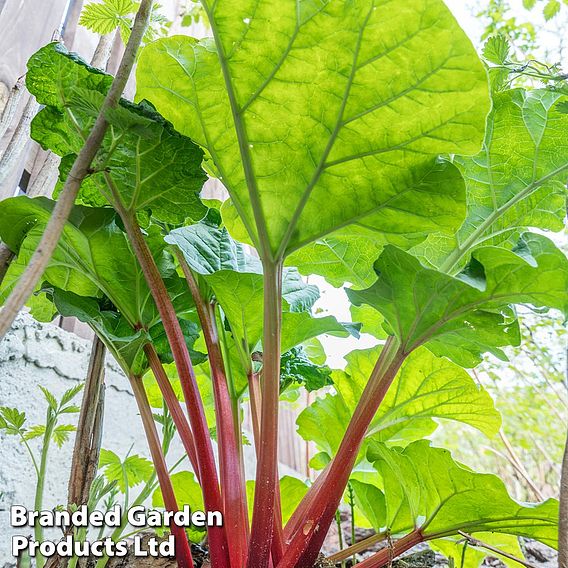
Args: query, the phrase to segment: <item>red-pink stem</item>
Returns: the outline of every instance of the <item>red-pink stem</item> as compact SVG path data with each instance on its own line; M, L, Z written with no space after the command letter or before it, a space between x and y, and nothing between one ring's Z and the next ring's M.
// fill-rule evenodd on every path
M260 422L261 396L259 378L259 374L250 370L247 374L248 381L254 441L257 458L259 454L258 450L260 438ZM271 548L271 554L273 565L275 565L281 560L284 550L284 542L282 526L282 511L280 494L278 490L275 495L274 516L274 527L273 540Z
M179 509L171 481L152 413L142 381L141 377L131 376L130 380L142 421L154 465L163 497L166 510L176 513ZM179 568L194 568L190 546L184 528L172 523L170 529L175 538L176 559Z
M302 523L293 535L278 568L311 568L315 562L340 502L367 430L403 361L406 355L399 349L393 337L388 339L359 402L338 450L330 465L325 481L316 490L313 485L309 493L316 492L311 497L312 501L306 510Z
M232 568L243 567L246 561L248 542L248 520L246 490L245 482L240 462L240 453L235 432L233 411L215 319L209 308L208 304L201 295L198 284L188 264L180 252L177 257L195 303L209 356L215 405L219 453L221 488L225 514L225 523Z
M208 511L219 511L225 514L220 493L215 461L204 409L185 339L174 308L154 259L144 239L134 215L123 207L112 180L106 173L107 184L113 189L114 205L120 215L161 317L181 383L195 441L199 473L205 506ZM225 527L209 527L208 532L210 557L214 568L226 568L230 567Z
M199 479L199 471L194 439L191 429L177 397L155 349L151 343L144 346L144 351L168 409L171 415L183 445L188 455L189 459L198 479Z
M264 262L264 320L262 405L254 503L247 568L268 568L270 559L274 530L275 499L278 489L278 421L280 381L282 262Z

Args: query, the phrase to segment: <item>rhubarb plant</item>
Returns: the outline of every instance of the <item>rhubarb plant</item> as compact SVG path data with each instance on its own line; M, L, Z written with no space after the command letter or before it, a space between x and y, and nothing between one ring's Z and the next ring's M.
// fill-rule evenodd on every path
M467 424L490 437L498 432L501 419L488 393L468 373L489 354L504 359L507 347L521 342L516 305L568 313L568 260L545 233L563 230L568 176L568 120L561 88L505 89L490 84L484 63L442 0L286 2L235 0L202 1L212 38L170 37L147 43L138 56L136 103L125 100L104 115L110 125L30 306L35 317L74 316L90 325L120 364L134 391L160 487L153 504L175 510L186 502L224 513L224 525L206 531L212 568L313 568L347 490L354 518L373 528L390 546L362 562L363 568L382 567L423 540L446 552L460 535L497 533L510 551L518 535L556 546L559 503L517 504L496 477L471 471L426 438L447 419ZM28 65L27 87L44 107L31 124L33 138L61 157L60 180L63 184L97 117L113 79L52 43L34 55ZM21 196L1 202L0 238L16 254L0 290L4 299L16 285L49 220L55 202ZM298 434L319 448L310 465L320 474L309 484L278 475L278 408L292 386L319 394L298 418ZM348 354L346 369L329 369L314 345L321 334L358 337L361 329L379 339L378 347ZM345 286L355 324L315 313L320 290L303 277L321 275L335 286ZM163 442L175 428L194 472L170 473ZM257 467L253 480L245 480L243 406L249 405ZM187 533L173 525L179 567L193 566ZM230 195L223 203L200 196L207 177L217 178ZM161 440L152 407L166 408L171 421ZM189 539L202 540L203 532L189 531ZM485 56L494 64L495 41Z

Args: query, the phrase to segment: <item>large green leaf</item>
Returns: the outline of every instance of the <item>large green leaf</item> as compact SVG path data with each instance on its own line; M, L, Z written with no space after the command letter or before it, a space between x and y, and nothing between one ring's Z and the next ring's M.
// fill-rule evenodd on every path
M165 237L166 242L179 248L188 264L195 273L202 275L208 275L223 270L230 270L236 272L249 272L261 274L262 270L259 260L246 251L245 247L230 236L226 228L218 226L217 219L211 219L209 214L206 219L198 223L173 230Z
M408 443L431 433L436 427L435 419L455 420L472 426L491 437L499 430L501 419L489 394L472 379L466 371L444 358L438 358L425 348L420 348L407 358L380 406L367 432L367 438L392 443ZM335 394L329 394L313 403L300 414L297 421L299 433L304 439L315 442L319 449L331 456L336 452L362 394L380 352L380 346L368 350L354 351L346 357L348 364L345 371L335 371L333 375Z
M53 286L83 296L108 298L132 327L144 326L148 328L159 322L160 318L141 269L130 246L127 236L117 223L113 209L75 206L63 230L62 236L43 277ZM0 238L15 252L22 261L27 262L36 248L53 209L54 202L44 197L32 199L23 196L5 200L0 203L0 211L3 221L0 225ZM178 314L182 316L193 310L193 302L184 282L175 272L175 266L158 231L151 227L147 238L148 244L169 290ZM2 297L8 295L9 289L3 288Z
M266 257L288 253L360 218L373 214L373 228L389 233L421 232L425 213L437 211L440 194L421 191L419 186L440 153L476 154L481 145L489 103L487 77L474 49L442 0L329 0L324 2L300 1L206 0L204 4L216 41L176 37L159 40L143 49L137 69L138 98L147 98L181 132L205 147L257 247ZM444 209L454 218L463 204L450 205L454 190L444 200Z
M141 329L136 331L116 310L106 309L101 305L104 301L90 297L80 296L71 292L56 288L51 290L49 294L58 313L65 317L75 317L80 321L88 324L107 347L121 367L127 373L132 372L136 374L142 374L145 368L145 363L142 349L150 340L149 333Z
M90 325L112 353L125 372L143 373L147 364L141 348L152 339L162 361L168 362L172 359L169 344L164 339L164 328L158 311L126 235L116 222L113 209L75 206L63 230L63 234L43 276L44 281L39 291L41 303L34 297L31 305L36 315L39 307L51 315L56 311L63 316L74 317ZM16 285L21 271L37 247L55 203L43 197L33 199L23 196L5 200L0 203L0 213L4 222L0 225L0 236L17 255L17 262L12 263L0 290L0 300L4 299ZM151 251L160 270L177 313L182 318L181 325L194 362L204 361L204 355L191 349L198 336L198 326L192 321L194 308L193 301L184 280L176 274L173 261L160 234L152 225L146 237ZM51 306L47 311L44 305Z
M244 245L232 239L226 228L220 228L215 223L206 219L200 223L175 229L165 237L166 242L178 247L192 270L203 277L217 295L219 301L223 304L220 297L227 287L222 283L229 281L228 287L251 289L250 297L257 297L257 289L263 288L262 273L262 266L258 258L246 251ZM301 312L309 310L319 297L319 289L315 286L305 284L296 268L286 268L283 273L282 292L286 311ZM262 309L257 315L262 316Z
M206 178L201 166L203 153L192 141L178 133L148 104L134 105L122 99L119 107L107 113L106 118L110 126L93 165L95 172L83 183L79 198L89 205L101 206L108 203L104 196L109 193L103 172L109 174L125 206L130 210L150 212L159 219L169 223L181 223L186 219L199 220L207 211L197 196ZM32 121L31 136L44 147L63 157L61 175L65 177L93 125L113 78L92 68L75 56L69 54L61 44L49 44L33 55L28 64L26 84L39 103L46 105Z
M385 527L395 535L419 527L425 538L429 539L457 534L460 529L469 533L485 532L503 533L533 538L551 546L556 546L558 530L558 501L551 499L541 504L519 504L510 497L503 482L495 475L477 473L460 465L453 460L448 450L430 447L428 440L414 442L405 448L388 448L382 444L374 443L369 450L368 459L375 465L383 480L386 505Z
M526 233L520 240L514 250L494 247L484 247L475 251L468 269L455 278L441 272L424 267L416 258L394 247L387 247L375 264L379 278L373 286L363 291L347 290L352 303L371 305L384 316L390 331L398 338L407 353L425 343L435 354L447 356L462 366L472 366L478 363L483 352L490 351L498 355L500 346L519 343L518 329L505 305L526 303L536 307L557 308L568 314L568 260L547 237Z
M366 528L373 528L379 532L385 525L386 512L385 497L383 493L379 488L372 484L362 482L356 479L352 479L349 483L353 492L355 507L355 515L357 526L363 526L367 525Z
M568 117L557 111L556 106L563 98L560 93L546 90L516 90L495 94L482 151L474 157L457 157L455 161L467 183L467 217L461 229L453 236L434 235L415 251L427 259L430 263L448 270L467 262L472 251L481 245L494 244L506 244L507 239L518 236L519 230L529 227L558 231L563 229L566 209L566 183L568 179Z
M376 220L373 214L361 218L348 226L323 237L293 253L287 258L287 264L295 266L305 275L317 274L324 277L334 286L341 286L347 281L359 288L367 287L377 278L372 265L386 244L393 244L401 248L407 249L421 242L431 233L441 234L454 233L465 215L465 186L464 181L457 167L447 162L436 163L414 190L424 196L423 207L404 211L404 223L399 222L403 215L401 211L394 212L388 223L389 231L385 227L384 213Z

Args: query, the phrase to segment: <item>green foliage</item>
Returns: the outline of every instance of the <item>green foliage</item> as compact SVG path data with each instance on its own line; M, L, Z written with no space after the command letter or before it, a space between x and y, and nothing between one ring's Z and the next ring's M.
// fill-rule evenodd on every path
M317 274L324 277L334 286L340 286L349 281L360 288L370 285L375 279L373 262L388 243L407 249L420 243L431 233L449 235L456 231L465 213L465 192L464 181L458 169L451 163L443 161L432 165L422 178L418 180L414 189L421 197L422 205L413 210L409 210L393 212L388 222L389 232L385 231L381 220L385 214L375 215L368 215L351 223L347 226L321 238L293 253L287 258L287 263L297 267L303 275Z
M555 105L565 97L546 89L529 91L517 89L494 95L494 107L488 119L488 126L482 152L471 158L457 157L456 162L466 180L467 194L467 215L459 231L451 238L434 235L414 251L429 263L444 270L454 271L468 261L470 253L477 247L490 244L512 247L521 232L528 227L556 231L563 230L566 204L566 183L568 176L568 117L555 112Z
M488 64L488 68L492 89L497 92L513 87L521 86L531 83L548 86L554 91L566 95L568 91L568 75L562 72L560 64L547 64L534 58L527 61L519 61L515 56L510 41L504 36L500 34L489 37L483 49L483 56Z
M147 103L136 105L122 99L120 105L105 117L111 125L93 165L93 172L82 185L80 197L83 203L93 206L103 206L118 196L126 209L141 212L151 212L154 218L169 223L180 223L187 219L198 220L205 214L205 208L197 196L206 178L201 168L202 153L191 140L179 134ZM71 55L59 44L50 44L36 53L29 61L25 84L40 104L46 105L32 121L31 136L44 147L63 157L60 178L64 180L75 158L93 125L113 77L90 67L75 56Z
M147 481L153 475L154 471L153 464L149 460L138 455L129 455L123 460L116 454L109 450L101 449L99 466L108 482L114 482L119 490L123 493L126 493L128 488L134 487Z
M310 360L305 350L301 347L295 347L282 355L281 360L280 383L281 394L293 385L302 386L309 392L317 390L332 384L331 371L328 367L317 365Z
M128 42L135 15L138 10L140 2L132 0L104 0L100 2L91 2L84 6L80 17L79 24L99 35L109 34L118 28L124 45ZM150 19L150 25L144 36L144 42L152 41L157 37L165 35L171 23L159 12L160 4L154 4Z
M521 313L522 340L519 347L506 349L509 361L503 362L488 358L476 369L476 375L491 395L503 418L503 434L534 485L544 495L552 495L559 483L559 468L564 450L565 432L553 425L563 423L568 402L568 393L565 386L566 356L565 352L566 330L563 317L557 313L528 313L525 309ZM462 429L451 426L437 432L433 439L436 444L451 450L455 458L475 470L495 473L505 481L515 498L525 501L533 500L537 495L526 479L520 476L512 461L511 453L499 436L488 442L473 432L464 433Z
M486 39L491 36L499 34L509 39L522 54L529 54L537 47L537 35L535 25L529 21L525 21L519 22L516 16L511 13L510 3L506 0L489 0L489 2L483 4L483 8L475 15L479 18L485 21L485 28L482 35L482 39ZM530 9L535 2L530 1L524 3L525 8Z
M166 236L165 241L178 247L190 268L207 287L209 297L219 303L239 351L244 352L249 362L253 352L263 350L260 345L263 327L263 283L262 266L258 259L246 251L243 245L232 239L226 228L218 226L215 216L210 214L206 220L196 224L176 229ZM319 296L318 287L304 283L296 268L284 268L282 291L283 306L282 325L282 351L285 352L310 339L324 333L330 333L343 336L357 333L357 328L344 326L331 316L315 318L309 313Z
M80 409L76 404L70 404L83 388L83 384L81 383L64 392L60 400L46 388L40 385L40 389L48 406L46 424L26 425L27 418L25 412L21 412L16 408L0 407L0 429L9 435L18 436L24 443L37 438L45 437L46 432L50 432L50 439L42 441L44 446L52 441L60 448L68 441L70 433L76 431L76 426L69 424L56 424L62 415L79 413ZM54 424L52 428L48 427L50 423Z
M137 1L129 0L106 0L101 3L91 2L84 7L79 22L83 26L97 34L104 35L110 33L120 27L122 31L130 28L132 16L136 11L138 7Z
M555 546L557 541L558 502L552 499L537 505L525 505L517 503L509 497L503 482L493 475L476 473L455 463L448 451L431 447L426 440L412 443L404 449L375 444L369 450L368 457L380 474L384 484L385 508L384 526L395 535L418 526L427 539L431 539L454 535L460 530L475 532L494 532L534 538L548 545Z
M48 477L49 453L52 442L60 448L68 441L71 433L76 431L76 426L69 424L60 424L61 417L80 412L80 408L72 402L83 388L84 384L80 383L65 391L59 400L54 394L41 385L40 389L47 404L47 408L44 423L32 425L27 424L26 414L16 408L0 407L0 432L17 437L30 458L36 478L34 506L36 510L43 510L45 484ZM43 528L38 525L34 531L36 539L41 540L43 536ZM34 450L32 442L37 439L41 439L41 444L38 451Z
M149 341L155 346L178 398L183 398L167 334L142 271L114 208L126 219L136 215L176 313L192 359L210 433L214 439L218 422L227 419L230 427L240 426L239 404L251 377L266 388L262 362L281 348L280 390L330 388L298 416L299 435L318 446L311 467L323 469L342 450L341 465L357 458L349 483L349 502L358 519L385 535L401 535L417 529L448 555L458 555L458 531L504 534L492 539L517 554L513 537L522 536L555 545L558 508L554 500L535 505L516 504L497 477L473 472L425 440L442 422L464 423L490 438L501 430L501 418L489 394L463 369L479 365L488 352L506 361L509 347L521 341L516 305L568 314L568 259L542 232L563 229L568 175L568 148L563 79L557 68L531 62L519 67L515 54L530 47L534 30L506 18L507 2L491 0L491 36L483 50L492 85L474 49L442 0L291 2L202 1L215 39L165 38L144 47L137 69L138 105L123 101L105 117L110 127L34 299L36 313L75 316L94 328L126 372L142 376L148 368L141 348ZM112 79L52 43L31 57L27 85L43 108L32 123L32 136L62 158L59 178L63 181L91 129ZM54 209L52 200L21 197L0 203L0 237L18 256L0 290L1 300L14 288ZM329 370L318 335L358 336L361 327L314 313L320 290L301 277L318 274L337 287L348 283L353 319L388 346L349 353L345 370ZM100 463L107 481L127 496L130 488L144 484L141 495L164 507L151 462L135 454L124 458L103 450ZM70 430L52 417L76 411L71 391L59 402L45 389L49 423L26 428L24 415L13 409L0 410L0 427L27 442L39 436L63 444ZM219 389L225 386L211 368L219 353L206 362L194 303L181 274L187 262L221 350L233 416L216 415ZM129 25L136 3L107 0L87 7L82 22L101 33ZM174 434L173 422L154 379L146 374L144 384L162 430L165 454ZM171 475L178 504L203 509L202 492L192 473ZM285 476L280 482L284 522L308 491L305 483ZM331 478L308 507L333 514L345 486ZM226 203L199 200L206 174L201 164L230 191ZM273 272L285 258L280 299L264 290L263 266ZM265 485L248 483L248 497L264 505ZM512 83L539 79L546 89L509 89ZM558 12L558 2L548 0L544 8L547 18ZM463 568L479 561L478 554L465 553ZM263 344L266 320L276 332ZM399 370L388 388L390 364ZM380 402L367 394L387 390ZM202 540L204 532L190 531L192 540ZM265 312L265 296L270 299L274 313Z
M164 340L164 329L148 286L125 233L119 225L112 209L75 206L44 276L45 283L40 290L47 295L61 315L73 317L91 325L126 371L142 372L145 364L141 349L152 338L162 359L166 362L171 360L170 348ZM23 196L5 200L0 203L0 210L6 222L0 226L0 237L13 250L18 252L18 257L23 263L28 260L37 246L55 203L45 198L31 199ZM150 227L147 238L151 250L164 278L168 291L180 317L192 317L194 304L182 278L176 274L173 260L155 227ZM182 325L189 345L193 346L198 336L197 324L187 321ZM18 278L7 278L0 289L0 298L6 297L16 283ZM10 265L8 276L14 271L19 272L22 264ZM203 355L193 350L196 362L203 361Z
M367 440L404 444L431 434L437 427L437 420L452 420L471 425L491 437L498 431L501 421L489 394L474 382L467 372L446 359L436 357L425 348L421 348L408 357L394 381L367 432ZM302 411L297 421L299 434L306 440L314 441L320 449L332 457L337 450L357 405L362 398L363 392L380 351L378 347L368 350L351 352L346 358L348 362L345 371L334 371L332 377L336 393L326 395Z
M508 61L511 49L509 41L502 35L497 35L489 38L483 47L482 54L486 60L497 65L503 65Z
M518 567L519 564L500 554L471 546L461 537L449 537L432 541L430 544L433 549L438 551L448 558L453 558L456 564L465 568L479 568L487 557L497 558L510 568ZM517 537L510 535L489 532L487 533L477 533L475 538L512 556L522 559L524 556Z
M552 242L543 236L528 233L523 235L513 250L494 247L484 247L476 250L466 270L455 277L425 267L413 256L393 247L388 247L379 258L375 267L379 278L373 286L363 291L348 290L349 298L356 304L364 303L374 307L384 316L388 332L397 336L406 354L424 344L435 354L447 356L458 364L469 367L479 364L483 353L488 351L503 359L502 346L519 344L518 327L507 304L529 304L535 307L554 307L568 314L568 260Z
M330 2L323 5L280 3L277 13L269 2L254 11L245 4L203 2L218 46L215 51L208 40L200 42L182 36L160 40L143 49L137 70L138 98L148 98L175 127L205 148L262 258L285 255L369 214L373 228L383 233L422 232L426 218L443 203L445 227L454 228L464 205L454 186L444 198L424 191L423 182L442 151L470 154L478 152L489 103L485 73L467 37L441 0L406 0L395 4L361 0L352 3Z

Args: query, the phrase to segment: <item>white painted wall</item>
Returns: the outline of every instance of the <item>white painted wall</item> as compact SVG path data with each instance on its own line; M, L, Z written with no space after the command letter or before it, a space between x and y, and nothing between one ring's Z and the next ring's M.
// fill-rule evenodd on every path
M0 406L16 407L26 413L30 425L43 422L46 410L46 404L38 385L45 386L58 397L71 387L84 380L87 370L90 352L90 342L52 324L41 324L25 313L17 319L12 329L0 344ZM35 474L28 456L16 437L0 433L0 568L7 568L14 565L10 552L11 537L22 532L9 526L9 510L11 505L18 504L33 508L35 485ZM122 457L132 448L131 453L149 456L140 418L126 378L110 355L106 367L106 388L104 430L102 447L113 451ZM72 438L61 450L53 445L45 488L45 505L48 509L65 502L73 442ZM253 478L256 465L253 447L245 447L245 465L248 479ZM181 444L175 439L168 460L172 464L184 454ZM281 475L300 476L288 467L280 466ZM29 443L37 450L40 441L34 440ZM68 415L69 423L76 422L76 415ZM252 440L252 434L246 436Z

